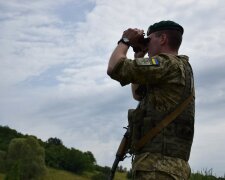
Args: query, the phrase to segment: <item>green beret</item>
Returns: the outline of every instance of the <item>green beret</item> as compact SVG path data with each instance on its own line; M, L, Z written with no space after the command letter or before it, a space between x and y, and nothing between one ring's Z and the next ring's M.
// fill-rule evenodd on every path
M183 35L184 30L182 26L172 21L168 20L169 21L161 21L152 25L149 26L147 33L148 37L151 33L163 30L177 30L181 32Z

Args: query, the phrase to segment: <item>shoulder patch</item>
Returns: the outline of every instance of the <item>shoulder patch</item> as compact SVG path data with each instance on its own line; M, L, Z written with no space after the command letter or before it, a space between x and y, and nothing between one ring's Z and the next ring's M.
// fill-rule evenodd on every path
M158 66L159 64L159 60L156 58L137 58L136 61L137 65L140 66Z

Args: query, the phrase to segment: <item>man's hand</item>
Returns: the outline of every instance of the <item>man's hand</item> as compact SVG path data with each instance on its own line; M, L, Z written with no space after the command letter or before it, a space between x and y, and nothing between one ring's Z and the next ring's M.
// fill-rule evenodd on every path
M131 28L127 29L127 30L123 32L122 38L127 38L129 41L130 46L134 47L139 45L142 40L143 38L144 40L144 31L136 28L134 29Z
M136 53L138 54L137 57L144 57L140 54L143 53L144 56L147 52L147 46L144 45L144 31L136 28L134 29L132 29L130 28L123 32L122 38L126 38L130 41L125 44L119 41L120 42L113 52L110 58L108 65L108 67L107 72L109 76L112 72L112 71L116 64L117 64L122 61L123 58L126 58L127 50L128 52L129 45L133 47L133 49L138 47L138 51ZM141 51L143 52L138 52ZM127 45L128 43L128 47Z
M147 46L147 42L145 38L144 37L144 31L136 28L132 29L130 28L125 31L124 32L122 38L125 38L129 40L129 42L128 42L131 47L132 45L133 50L135 53L139 53L141 51L145 54L146 54L148 49Z

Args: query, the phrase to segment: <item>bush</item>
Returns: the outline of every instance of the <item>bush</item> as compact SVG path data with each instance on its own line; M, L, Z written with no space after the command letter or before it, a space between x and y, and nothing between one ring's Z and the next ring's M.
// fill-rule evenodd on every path
M127 179L132 179L132 169L130 169L127 173L127 177L126 175Z
M31 137L23 138L16 138L11 141L9 145L6 162L7 164L6 168L7 172L6 180L15 180L20 179L25 180L38 179L45 174L46 169L44 159L44 150L39 144L36 138L29 136Z
M101 172L93 176L91 180L107 180L109 176L108 174L105 174Z
M6 152L5 151L1 151L0 149L0 172L5 172L5 166L6 156Z
M110 168L106 166L104 167L103 167L96 165L95 168L96 171L99 171L99 173L98 173L92 177L92 180L104 180L108 179L108 178L110 174Z
M62 169L81 174L85 171L90 171L94 170L94 167L96 163L96 161L93 155L90 151L84 152L81 151L73 148L70 149L64 146L61 140L57 138L49 138L45 145L46 158L45 160L47 165L55 168Z

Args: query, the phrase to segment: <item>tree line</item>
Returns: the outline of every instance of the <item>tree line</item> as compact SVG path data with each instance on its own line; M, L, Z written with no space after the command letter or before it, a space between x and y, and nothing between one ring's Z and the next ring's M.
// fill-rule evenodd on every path
M0 126L0 173L6 174L5 180L39 180L45 175L46 171L46 166L58 169L61 169L76 173L77 174L81 174L85 171L93 171L97 172L93 175L92 180L103 180L107 179L110 171L110 168L106 166L104 167L97 165L96 160L94 156L90 151L84 152L74 148L68 148L64 146L62 140L56 137L50 138L45 142L41 140L34 136L24 135L6 126ZM192 174L190 179L216 179L225 180L225 176L217 178L213 175L211 168L210 171L198 172ZM127 179L131 179L132 174L130 169L129 171L121 166L120 165L116 171L127 173Z
M79 174L81 174L85 171L92 171L97 168L96 160L94 156L90 151L84 152L74 148L67 148L59 138L49 138L45 143L41 140L34 136L24 135L6 126L0 126L0 172L6 173L6 180L20 179L27 180L33 179L37 179L44 175L46 171L46 166L65 170Z

